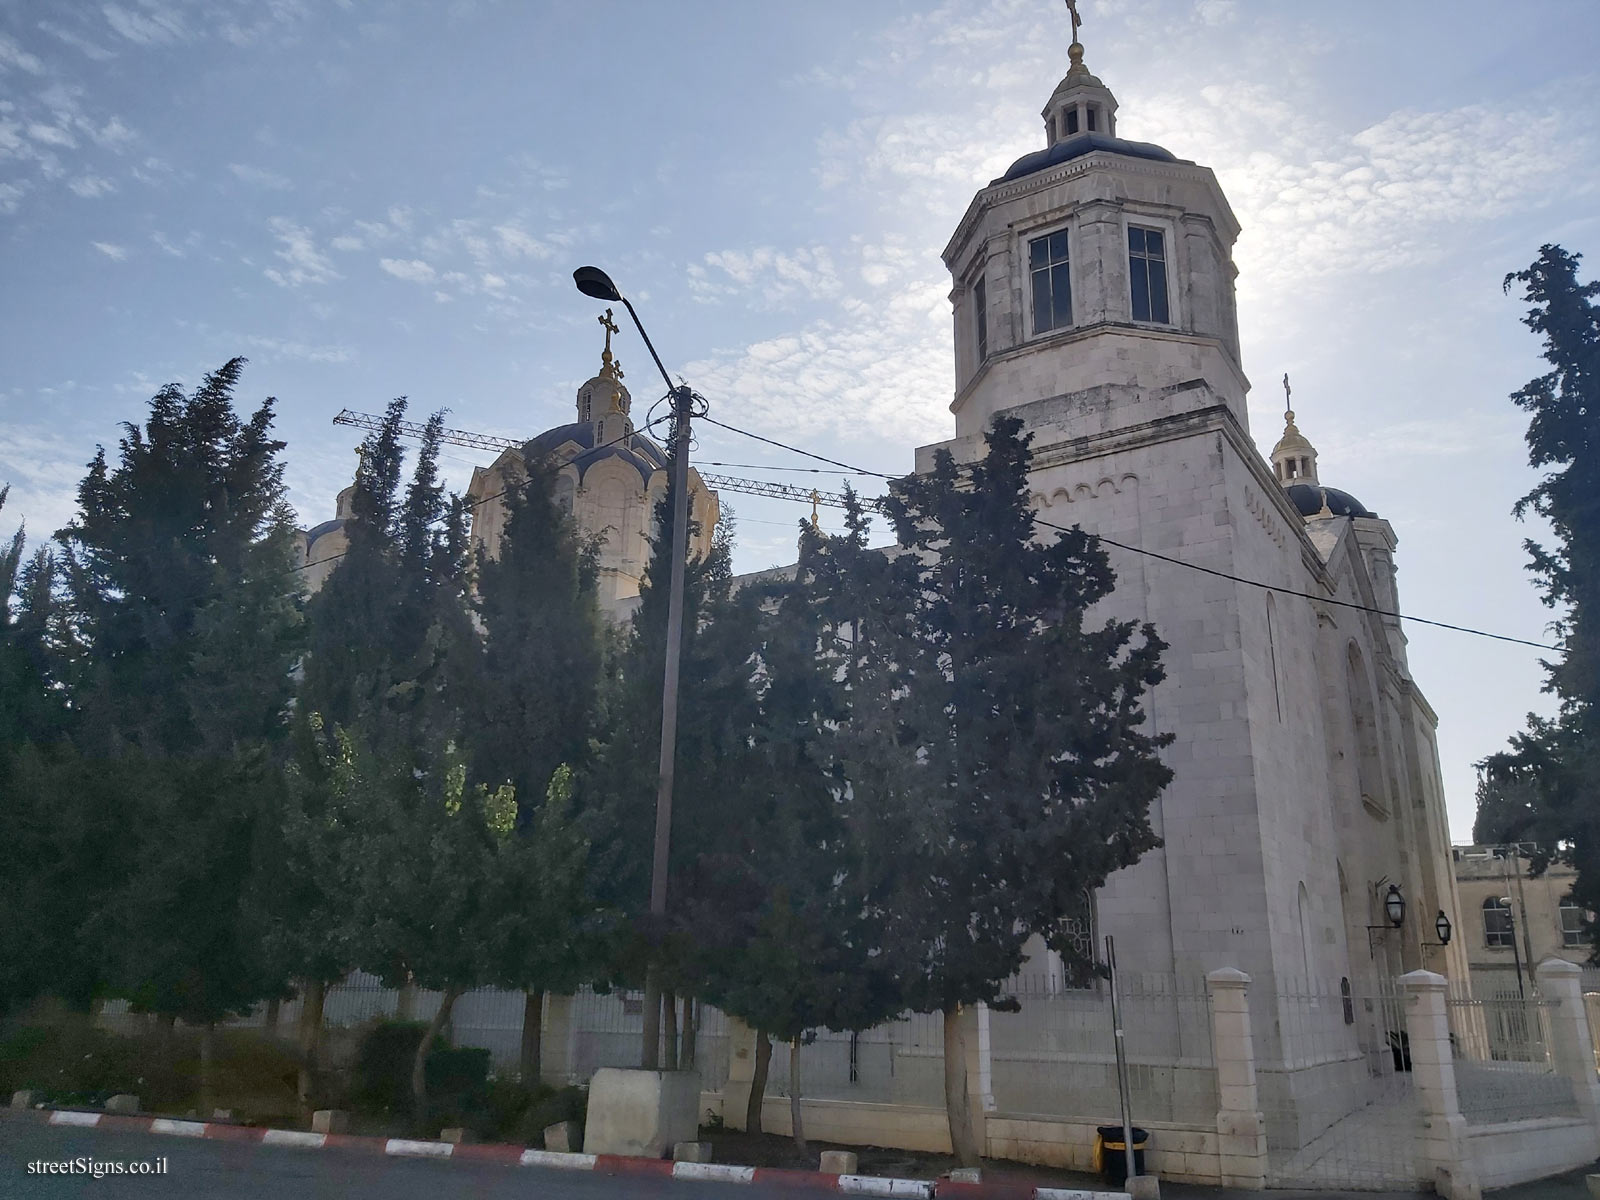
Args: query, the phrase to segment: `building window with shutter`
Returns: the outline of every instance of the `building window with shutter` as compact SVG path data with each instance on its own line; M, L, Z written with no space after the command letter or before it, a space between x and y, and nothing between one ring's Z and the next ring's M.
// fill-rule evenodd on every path
M1483 901L1482 908L1486 948L1508 948L1514 946L1511 907L1501 898L1491 897Z
M1167 285L1167 270L1164 249L1164 232L1131 225L1128 230L1130 279L1133 320L1161 324L1170 324Z
M1559 908L1559 914L1563 947L1576 947L1586 945L1588 941L1584 927L1584 914L1581 908L1570 901L1563 901Z
M1036 335L1071 326L1071 289L1067 231L1061 230L1029 242L1029 264L1033 305L1033 330Z

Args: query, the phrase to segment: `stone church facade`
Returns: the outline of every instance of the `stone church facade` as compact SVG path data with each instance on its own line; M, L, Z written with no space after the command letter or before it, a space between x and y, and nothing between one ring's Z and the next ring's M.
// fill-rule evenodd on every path
M944 448L960 462L976 460L994 414L1019 416L1033 436L1032 498L1040 521L1094 532L1149 554L1107 546L1119 583L1103 614L1152 622L1169 645L1166 679L1148 705L1153 729L1175 735L1164 756L1176 774L1151 814L1164 846L1112 878L1096 898L1093 928L1115 934L1125 969L1189 975L1235 966L1270 988L1295 980L1384 979L1422 966L1465 980L1462 946L1437 946L1436 913L1460 925L1436 742L1436 717L1409 670L1401 622L1368 610L1397 611L1396 533L1386 520L1320 478L1314 449L1287 412L1284 435L1266 457L1251 439L1235 306L1232 248L1240 228L1212 171L1155 146L1117 137L1117 102L1072 46L1072 66L1043 111L1047 144L977 192L942 255L952 277L955 356L954 439L916 450L919 472ZM1382 912L1391 887L1399 888L1407 913L1396 930Z

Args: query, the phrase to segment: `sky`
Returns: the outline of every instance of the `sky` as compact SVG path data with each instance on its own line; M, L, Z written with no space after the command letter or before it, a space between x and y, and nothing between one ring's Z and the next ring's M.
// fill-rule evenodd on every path
M47 5L0 0L0 481L13 487L0 524L41 538L70 519L86 461L168 381L190 385L234 355L247 356L240 406L275 396L291 500L306 525L325 519L354 469L357 432L330 423L341 407L374 413L404 394L416 419L447 408L449 426L520 438L574 419L574 390L599 367L598 306L572 289L572 268L599 263L633 299L668 367L706 396L717 419L875 471L908 472L915 448L953 434L950 282L938 256L974 192L1044 140L1039 111L1068 65L1069 21L1059 0L745 0L318 3L313 0L135 0ZM1543 368L1517 299L1500 286L1548 241L1600 255L1599 6L1588 0L1303 3L1266 0L1081 0L1086 63L1117 95L1119 133L1213 167L1240 222L1238 304L1253 437L1266 452L1282 431L1281 375L1291 374L1299 427L1317 445L1322 482L1351 492L1395 526L1402 611L1540 641L1550 616L1533 589L1512 504L1533 485L1512 392ZM1538 650L1411 624L1411 670L1435 709L1453 839L1470 841L1475 760L1499 748L1530 711L1548 711ZM703 424L695 457L704 470L838 488L844 477L758 469L818 464ZM741 572L792 561L797 506L733 494ZM638 407L660 394L627 322L616 346ZM482 454L447 446L448 482L462 489Z

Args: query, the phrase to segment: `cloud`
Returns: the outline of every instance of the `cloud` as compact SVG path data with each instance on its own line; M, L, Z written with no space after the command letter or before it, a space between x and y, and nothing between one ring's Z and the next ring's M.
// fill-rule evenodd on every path
M115 184L103 177L91 174L87 174L72 180L69 184L69 188L77 195L84 198L92 198L112 193L117 190Z
M4 36L0 36L0 69L15 68L34 75L44 74L44 66L39 58L21 48L16 42Z
M266 352L269 357L286 358L315 363L334 364L350 362L356 357L356 352L350 347L341 345L315 346L296 341L258 335L251 335L245 339L249 345Z
M67 148L75 148L77 144L75 140L67 130L59 127L45 124L41 122L35 122L28 127L27 135L35 141L49 145Z
M775 306L791 299L826 300L841 295L841 286L830 252L821 246L785 251L763 245L748 251L726 250L705 254L704 265L694 264L688 267L690 289L699 299L706 300L745 294L757 296L766 306Z
M80 52L93 61L105 61L115 57L114 53L72 31L47 21L39 21L37 28Z
M103 254L115 261L122 261L127 258L128 252L126 248L118 245L99 241L95 241L90 244Z
M493 231L498 238L501 248L513 257L527 257L537 259L546 259L551 257L554 253L551 247L536 239L515 223L507 223L496 226Z
M18 185L9 183L0 183L0 215L9 215L15 213L20 206L21 199L24 194L24 188Z
M147 1L138 13L114 4L105 4L102 10L110 27L125 39L144 46L185 41L190 37L177 10Z
M298 287L304 284L323 284L342 277L333 268L331 262L317 247L310 231L284 217L275 217L269 223L269 227L282 246L274 252L275 257L287 265L287 269L273 267L266 269L264 273L268 279L282 287Z
M329 244L331 248L343 252L349 252L363 249L365 244L360 238L347 235L333 237Z
M400 279L415 282L425 282L432 281L436 274L433 268L426 262L419 260L406 260L383 258L379 265L384 271Z
M240 181L251 185L274 190L289 190L294 186L289 179L273 171L245 164L229 163L229 170Z

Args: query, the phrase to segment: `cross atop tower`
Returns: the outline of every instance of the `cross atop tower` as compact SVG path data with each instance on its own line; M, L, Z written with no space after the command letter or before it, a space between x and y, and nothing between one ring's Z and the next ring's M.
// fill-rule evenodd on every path
M605 345L603 353L608 356L611 352L611 335L619 332L619 328L613 320L613 309L607 308L603 316L596 318L606 331Z
M1288 373L1285 373L1283 377L1283 386L1285 394L1285 401L1286 417L1289 422L1293 421L1294 417L1291 400L1291 395L1292 391Z
M1077 9L1077 0L1065 0L1070 16L1072 31L1072 40L1073 44L1079 44L1078 31L1081 25L1081 18Z

